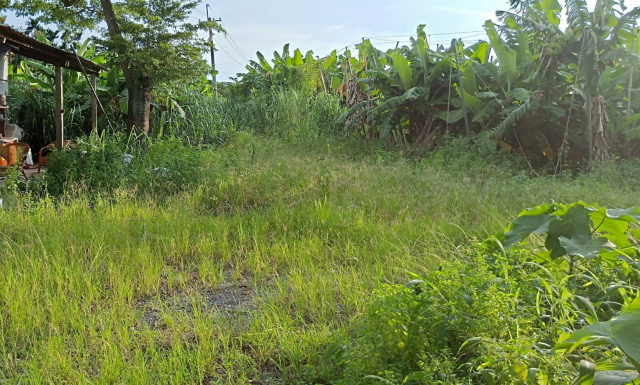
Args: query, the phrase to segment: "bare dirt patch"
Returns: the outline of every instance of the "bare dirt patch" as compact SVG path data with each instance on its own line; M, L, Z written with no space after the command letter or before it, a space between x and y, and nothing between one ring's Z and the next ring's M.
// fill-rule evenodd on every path
M139 301L135 306L143 312L141 324L151 329L162 329L165 325L163 314L177 314L192 317L196 311L205 314L214 314L230 318L243 317L256 309L255 298L257 293L253 287L243 283L223 283L217 289L188 287L183 290L175 290L171 292L161 291L158 296Z

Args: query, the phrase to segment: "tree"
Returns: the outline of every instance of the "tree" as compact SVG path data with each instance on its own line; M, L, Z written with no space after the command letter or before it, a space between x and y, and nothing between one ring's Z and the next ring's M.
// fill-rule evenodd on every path
M107 51L112 62L121 66L126 80L129 97L128 102L128 120L127 124L129 133L148 133L152 91L155 85L174 82L190 81L205 74L208 67L202 56L203 50L208 47L208 43L197 35L199 31L210 28L223 31L216 23L211 21L189 22L189 17L200 1L195 0L50 0L14 0L9 2L9 8L21 16L38 17L43 23L53 23L66 31L78 32L98 27L101 36L96 39Z

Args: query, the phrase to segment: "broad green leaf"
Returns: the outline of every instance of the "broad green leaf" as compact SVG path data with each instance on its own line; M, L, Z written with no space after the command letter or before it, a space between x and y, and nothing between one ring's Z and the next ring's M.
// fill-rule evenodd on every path
M509 94L510 98L519 102L524 102L530 99L531 93L527 90L523 88L515 88L508 92L510 93Z
M516 124L528 114L531 104L528 100L521 105L515 109L510 112L506 119L504 119L492 134L492 137L497 140L504 138L507 132L513 128Z
M606 238L598 238L594 239L590 237L580 236L576 236L570 239L563 237L559 237L559 244L565 249L567 254L571 256L578 256L587 259L592 259L598 256L601 251L607 250L607 251L615 249L616 245L612 243Z
M373 109L372 112L373 114L380 113L386 110L393 110L397 109L402 106L420 99L423 100L429 95L429 88L423 87L415 87L410 89L402 95L394 97L387 99L381 104Z
M403 55L396 53L394 56L394 66L400 77L402 85L404 90L407 91L411 89L413 73L409 63Z
M516 33L518 44L516 48L517 56L517 65L521 67L526 66L531 63L532 55L529 48L529 34L521 30Z
M622 310L619 316L608 321L594 324L585 327L573 333L566 339L556 345L555 349L568 349L571 351L581 347L592 346L613 345L622 350L624 354L628 357L637 369L640 362L640 326L640 296L629 305Z
M502 82L506 83L507 87L506 87L509 91L517 76L517 52L508 47L497 32L493 23L489 19L485 24L485 29L489 38L491 45L497 56L499 64L499 74Z
M427 35L425 31L426 25L424 24L420 24L419 26L418 24L417 30L416 30L418 38L421 39L425 40L427 39Z
M486 42L480 42L471 47L472 49L471 59L479 61L482 64L487 63L489 60L491 49L490 45Z
M428 81L429 66L428 47L426 41L421 39L416 42L416 47L418 55L422 69L424 81L423 86L429 86Z
M624 371L602 371L595 373L593 381L593 385L621 385L628 384L636 380L640 379L640 376L637 371L630 372Z
M335 49L327 58L324 63L324 69L327 70L334 70L337 64L337 52Z
M475 112L472 121L478 123L483 123L489 120L494 117L497 112L501 110L502 106L498 101L494 100L489 100L484 106L483 108Z
M521 216L512 223L509 230L505 235L505 249L508 249L520 242L526 237L532 234L543 234L548 231L551 218L550 214L540 214L542 215L528 216Z
M483 106L484 105L482 100L463 90L464 94L465 102L468 108L474 112L475 113L480 110ZM460 90L457 86L456 90L461 99L462 98Z
M472 67L468 67L463 71L462 78L462 87L465 92L471 95L476 95L478 91L478 86L474 69Z
M455 110L451 111L440 111L436 113L436 117L440 118L441 119L450 124L456 123L457 122L464 118L464 114L462 110Z
M593 211L589 214L595 227L597 232L608 239L618 247L621 248L630 246L628 230L629 228L629 222L624 220L620 220L616 218L611 218L605 208L601 208Z
M35 67L38 71L47 75L48 77L53 78L55 77L55 73L53 69L52 69L46 65L38 62L29 60L25 60L26 64L30 66Z
M559 0L542 0L541 3L543 11L545 12L549 21L553 24L557 26L560 24L560 17L557 15L561 12L562 8L558 1Z
M331 83L331 87L334 92L338 90L342 83L340 78L338 76L334 76L332 79Z
M626 221L630 223L640 223L640 207L636 207L626 210L619 210L613 209L607 210L607 214L608 218L613 219Z
M272 71L272 68L268 61L266 60L264 56L261 52L257 52L256 54L263 69L263 70L268 71Z
M527 209L523 211L518 215L521 216L537 216L543 214L549 214L553 212L555 207L548 204L542 204L544 205L539 205L529 209Z
M314 52L315 51L311 50L307 52L305 56L305 63L311 63L315 62L315 60L313 56Z
M635 367L627 363L623 362L604 362L606 363L598 364L596 369L599 371L611 371L613 370L618 371L622 370L623 371L635 370Z
M292 62L293 66L302 66L304 63L303 55L299 49L296 49L294 53L293 61Z
M585 237L590 237L591 233L589 212L585 207L580 204L575 204L570 206L566 213L556 218L552 219L549 225L549 231L545 243L546 248L551 252L551 258L555 259L566 255L566 251L562 246L559 239L560 237L569 238L569 239L580 236Z

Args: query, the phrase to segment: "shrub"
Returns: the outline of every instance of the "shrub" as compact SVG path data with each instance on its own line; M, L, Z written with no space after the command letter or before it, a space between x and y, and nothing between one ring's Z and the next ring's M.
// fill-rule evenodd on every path
M638 292L640 288L639 249L638 244L640 209L618 210L587 206L580 202L570 205L542 205L524 212L509 227L508 231L462 252L459 261L442 261L440 269L408 284L387 286L376 293L375 299L352 329L352 337L333 348L329 353L339 364L342 372L337 384L348 384L362 382L400 384L465 384L478 382L492 384L540 384L573 383L577 377L576 366L589 367L591 378L638 378L637 363L624 364L624 354L631 358L640 354L636 347L626 344L624 349L605 349L597 346L612 344L621 347L620 342L602 332L619 316L626 316L623 328L640 328ZM544 247L535 237L532 246L540 247L537 252L525 244L517 245L532 234L544 236Z
M79 189L95 193L99 192L108 193L126 184L128 177L128 171L124 156L126 148L123 144L121 139L108 139L104 136L100 138L93 136L85 140L80 140L75 147L53 152L50 156L49 165L45 176L49 193L54 196L59 196L72 189Z
M203 175L202 151L190 146L185 146L180 139L170 139L153 141L149 140L143 144L138 142L128 143L121 137L111 138L103 135L102 137L93 136L86 140L80 140L75 147L53 152L45 177L48 191L52 196L58 196L75 191L85 191L91 193L109 194L120 188L136 189L140 194L165 195L176 193L199 183Z

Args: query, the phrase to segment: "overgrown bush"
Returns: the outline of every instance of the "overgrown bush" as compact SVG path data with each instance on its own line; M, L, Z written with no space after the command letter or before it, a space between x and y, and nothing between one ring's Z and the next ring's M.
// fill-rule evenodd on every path
M512 153L506 150L496 148L496 142L484 134L478 136L455 138L445 138L441 146L427 157L427 161L435 163L456 174L461 176L485 178L489 176L502 177L506 178L521 175L527 175L531 172L522 153Z
M198 184L203 176L201 150L184 145L179 139L173 139L128 143L121 137L93 136L86 140L80 140L74 147L53 152L45 176L46 185L50 195L57 196L76 191L84 191L95 194L109 194L120 188L129 188L143 194L160 195L172 194Z
M617 342L606 330L617 331L607 323L626 312L620 335L628 340L629 329L640 330L640 302L639 234L640 209L613 210L576 203L572 205L544 205L523 212L505 233L462 252L457 261L442 260L440 269L406 285L387 286L376 293L376 298L353 328L351 337L335 346L329 353L342 370L338 384L366 383L409 384L547 384L574 383L586 366L594 384L624 384L640 378L637 371L640 366L632 357L640 357L638 346ZM534 244L510 248L532 234L544 236L544 246L534 239ZM616 377L618 382L605 382Z

